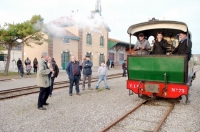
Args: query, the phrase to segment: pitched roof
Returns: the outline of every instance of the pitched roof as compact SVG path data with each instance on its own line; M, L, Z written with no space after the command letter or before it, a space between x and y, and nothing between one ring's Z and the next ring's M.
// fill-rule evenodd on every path
M59 37L68 38L74 40L80 40L80 38L72 33L65 29L60 29L59 32L49 32L47 33L55 37Z
M116 39L110 38L108 38L108 47L109 49L113 47L114 46L119 45L127 47L129 47L129 45L130 43L122 41ZM130 44L133 46L134 46L134 44Z

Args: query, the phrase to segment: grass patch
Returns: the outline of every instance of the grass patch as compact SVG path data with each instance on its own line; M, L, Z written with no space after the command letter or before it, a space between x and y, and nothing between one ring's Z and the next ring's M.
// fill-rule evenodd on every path
M98 88L97 91L100 92L106 89L104 88Z
M9 72L7 76L19 75L18 74L18 72ZM0 72L0 76L5 76L4 73L5 72Z
M17 73L19 72L9 72L8 75L4 75L4 71L0 71L0 79L15 79L20 78L20 74ZM27 75L25 71L24 76L24 78L37 77L35 76L37 75L32 73L31 75Z

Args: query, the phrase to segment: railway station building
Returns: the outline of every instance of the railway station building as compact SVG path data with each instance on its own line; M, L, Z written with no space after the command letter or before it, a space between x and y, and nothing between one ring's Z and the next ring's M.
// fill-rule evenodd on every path
M64 70L65 69L67 64L70 60L70 55L75 55L77 59L77 61L83 61L84 57L89 54L94 67L98 67L103 60L107 60L108 56L108 37L110 30L108 26L107 26L103 23L97 27L90 29L89 27L85 27L83 28L76 25L72 25L74 20L69 16L65 16L67 17L62 17L58 19L52 21L48 24L58 26L63 29L61 30L57 33L53 32L53 31L45 33L45 38L49 40L48 42L45 42L41 45L29 44L32 46L30 47L24 46L23 49L23 60L25 60L28 56L31 61L33 61L35 57L39 60L41 57L41 53L44 52L48 52L49 55L54 58L59 68ZM91 12L91 18L89 19L93 19L92 16L95 13L99 13L101 16L101 9L99 1L97 1L95 10ZM67 20L67 25L66 23Z
M125 59L126 61L127 57L127 54L133 54L135 53L133 49L134 45L132 43L131 46L131 50L129 50L130 44L126 42L121 41L116 39L110 38L108 38L108 45L109 59L111 62L114 61L115 66L121 66ZM132 53L129 53L130 52Z

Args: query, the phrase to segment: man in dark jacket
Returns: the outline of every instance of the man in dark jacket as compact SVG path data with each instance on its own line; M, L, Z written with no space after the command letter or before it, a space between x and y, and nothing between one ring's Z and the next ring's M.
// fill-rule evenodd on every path
M72 96L73 89L73 85L75 82L76 90L76 94L79 95L80 95L79 84L80 76L81 74L79 64L76 60L75 56L71 56L71 62L69 62L66 68L66 71L68 75L70 82L69 95Z
M127 64L126 60L124 60L124 63L122 65L123 73L122 77L126 77Z
M20 68L22 64L22 62L20 58L19 58L17 62L18 72L20 72Z
M187 56L188 62L190 60L191 54L192 43L190 39L188 38L187 33L188 32L181 32L179 35L181 41L179 43L178 47L174 49L175 50L171 53L176 54L184 54L182 55L186 54Z
M51 73L51 77L50 90L50 98L52 95L53 87L55 78L57 77L59 73L59 69L54 59L52 58L51 62L52 64L53 71L54 71L52 75Z
M75 82L76 88L76 94L79 95L80 95L79 90L80 92L79 87L79 82L81 75L79 64L76 60L75 56L71 56L71 62L68 63L67 66L66 70L70 81L69 91L69 95L72 96L73 86Z
M106 63L106 65L109 71L110 62L109 58Z
M157 39L154 44L152 53L155 54L166 54L167 41L163 39L163 36L162 32L158 32L157 35Z
M91 69L93 65L93 64L90 60L90 56L86 56L86 59L83 63L83 78L82 89L85 90L85 85L86 77L88 77L88 88L89 90L93 90L91 87L91 81L92 69Z

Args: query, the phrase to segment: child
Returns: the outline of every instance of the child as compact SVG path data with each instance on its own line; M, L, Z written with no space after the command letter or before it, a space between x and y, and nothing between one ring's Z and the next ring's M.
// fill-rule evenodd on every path
M97 90L101 81L104 80L105 86L107 90L111 90L110 89L107 84L107 69L104 62L102 62L100 67L98 69L99 78L96 86L96 90Z
M24 70L23 65L22 66L21 64L19 69L21 78L23 78L24 74Z

